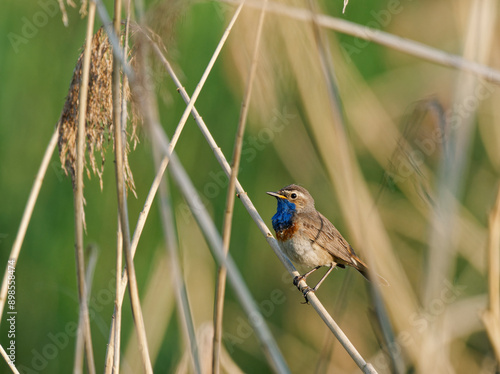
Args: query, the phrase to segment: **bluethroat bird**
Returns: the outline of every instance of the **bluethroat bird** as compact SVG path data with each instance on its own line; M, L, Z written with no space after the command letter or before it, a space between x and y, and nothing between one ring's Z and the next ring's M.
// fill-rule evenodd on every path
M314 199L305 188L292 184L276 192L268 192L266 193L277 198L277 212L272 218L272 223L280 249L292 262L314 268L304 274L294 279L294 285L298 285L299 281L307 277L322 266L329 266L328 270L314 288L305 289L304 294L307 302L307 293L318 289L321 284L336 266L342 268L349 265L359 271L366 279L370 280L370 275L366 264L361 261L352 248L332 223L328 219L315 209Z

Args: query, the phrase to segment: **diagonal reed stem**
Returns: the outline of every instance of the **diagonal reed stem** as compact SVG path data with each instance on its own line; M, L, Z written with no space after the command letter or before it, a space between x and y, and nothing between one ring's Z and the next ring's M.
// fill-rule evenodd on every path
M0 345L0 353L1 355L5 360L12 372L12 373L16 374L20 374L13 362L12 363L10 359L7 354L7 353L1 344Z
M172 282L174 286L179 315L189 342L190 352L196 374L202 374L202 368L200 362L200 356L192 314L185 282L181 270L181 264L178 253L177 239L174 226L174 219L170 197L167 187L167 179L164 177L159 189L160 195L159 204L166 247L170 259L170 263ZM156 149L155 143L153 143L153 150L155 158L155 162L158 166L162 156L160 150Z
M79 329L83 331L88 369L89 373L95 373L95 367L92 344L90 322L88 310L87 295L87 291L85 279L85 263L83 249L83 236L84 224L83 219L84 215L83 208L83 176L85 155L87 99L93 30L95 18L95 3L91 2L89 4L86 37L86 41L82 71L82 77L79 94L78 130L77 141L76 189L74 193L75 219L75 248L78 291L80 310ZM82 368L76 365L74 373L80 373Z
M330 29L365 40L371 41L390 48L443 66L465 71L496 84L500 84L500 71L484 65L463 58L462 56L451 54L415 41L397 36L383 31L341 19L321 14L318 17L318 24L322 27ZM310 22L311 18L311 14L308 10L280 4L271 1L267 7L268 12L285 16L301 21ZM259 9L263 7L263 1L247 1L246 6ZM227 3L236 4L238 0L222 0Z
M173 178L183 194L207 241L214 257L218 263L226 267L231 284L245 312L249 317L249 321L252 325L262 345L268 359L275 371L279 373L289 373L290 371L279 349L245 283L230 254L225 255L222 246L222 240L214 224L204 206L198 202L202 201L182 166L173 152L170 158L170 168ZM151 123L148 128L151 140L158 143L165 155L168 151L168 140L161 126L157 123Z
M243 137L249 110L249 106L257 65L258 54L266 10L265 5L261 10L255 38L255 42L248 79L245 92L243 97L233 152L232 171L230 176L226 199L226 206L223 225L223 232L222 236L224 253L227 254L229 250L235 195L235 185L240 165ZM212 350L212 373L219 374L220 370L220 357L222 333L223 315L224 301L227 271L224 266L220 266L218 272L216 284L214 315L214 332Z
M202 76L193 93L189 102L186 107L180 120L179 125L174 134L170 143L175 145L182 130L184 125L187 120L196 101L212 69L236 21L242 9L245 0L241 0L239 4L217 46Z
M16 264L18 259L28 226L38 197L49 163L58 141L58 136L59 122L48 144L39 169L35 178L21 221L19 228L8 259ZM8 286L8 265L4 273L0 293L0 324L1 322L7 296Z

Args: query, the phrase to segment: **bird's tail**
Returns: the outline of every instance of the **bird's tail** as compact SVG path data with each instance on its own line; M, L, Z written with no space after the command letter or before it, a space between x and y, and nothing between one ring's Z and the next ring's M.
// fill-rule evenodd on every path
M353 260L353 267L357 270L362 274L364 278L371 282L375 281L378 285L388 286L389 284L386 279L377 274L375 274L370 270L368 269L367 265L356 256L354 256Z

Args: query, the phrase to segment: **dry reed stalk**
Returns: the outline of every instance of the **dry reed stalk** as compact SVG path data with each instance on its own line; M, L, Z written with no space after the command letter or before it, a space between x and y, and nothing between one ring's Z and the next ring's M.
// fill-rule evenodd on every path
M83 54L83 59L80 60L81 64L81 70L77 68L81 75L81 79L73 80L79 83L78 96L78 106L76 104L70 108L75 111L75 119L72 123L74 127L76 139L76 147L71 147L70 153L74 152L73 154L75 158L71 164L73 186L74 192L75 240L75 250L77 277L79 303L80 309L79 328L83 333L87 365L89 373L95 374L95 367L92 343L90 322L87 299L87 286L85 280L85 260L83 250L84 213L83 176L85 161L85 149L87 108L88 90L93 39L92 35L95 17L95 4L91 3L89 7L85 47ZM61 147L61 130L64 135L68 121L66 116L67 112L64 109L61 117L60 136L60 145ZM82 371L82 366L74 368L76 374ZM67 141L62 144L68 146ZM77 117L78 123L75 122Z
M345 129L346 126L343 114L343 108L337 83L337 79L331 52L323 29L319 27L317 5L315 1L309 0L308 3L311 13L312 25L313 32L325 81L327 88L330 106L329 107L332 112L333 125L337 136L336 146L339 147L337 154L340 160L340 164L335 174L340 174L336 180L348 186L353 185L354 179L351 170L353 170L351 163L354 162L349 156L351 153L348 140ZM389 355L393 363L393 367L397 368L397 372L404 373L404 366L400 354L400 350L390 349L396 344L392 327L380 292L376 283L370 283L369 287L375 312L385 344L388 349ZM351 213L360 225L359 232L366 232L365 221L359 218L361 217L359 204L352 204ZM354 202L357 198L353 195L354 189L344 189L347 198ZM370 265L370 269L373 269L373 255L367 257Z
M145 372L149 374L153 372L148 346L141 307L138 288L130 242L130 229L128 219L128 212L126 196L126 189L125 185L127 180L126 175L126 148L122 145L125 143L123 129L125 125L121 123L121 107L120 92L121 63L117 58L113 58L112 91L115 152L115 168L118 208L123 241L123 249L125 253L126 269L128 274L129 282L130 299L132 310L132 314L139 344L139 349ZM115 0L115 7L114 30L116 35L120 35L121 21L121 0ZM118 51L123 51L120 47Z
M172 210L172 206L166 178L164 178L159 188L160 195L159 206L166 245L170 261L170 273L175 292L177 308L189 343L191 358L194 367L194 371L198 374L203 373L199 354L199 346L196 337L195 329L185 281L181 269L181 264L178 253L177 237L175 233L174 216ZM156 143L153 143L153 149L156 166L160 163L162 158L161 153L156 147Z
M14 261L14 267L17 262L26 233L44 178L52 156L56 147L58 138L58 124L48 144L34 182L30 192L16 236L8 260ZM7 298L8 285L9 281L8 274L9 263L7 263L2 282L0 293L0 322L1 324L3 312Z
M136 252L138 243L140 238L154 198L155 196L165 169L163 169L157 173L146 199L143 209L140 213L133 236L131 244L132 259L134 257ZM117 332L119 317L121 314L121 308L129 279L126 269L122 272L118 270L117 274L116 297L109 339L108 342L108 347L114 342L117 344L115 336L120 334ZM134 85L136 81L134 76L125 76L129 79L134 77ZM115 361L114 366L116 367L118 363L116 361L117 359L115 354ZM112 364L109 357L106 361L107 363ZM106 373L109 373L110 368L106 367ZM108 352L108 356L110 356L114 352ZM121 272L122 276L118 276Z
M428 261L429 277L426 287L424 298L426 303L435 297L443 277L447 277L450 273L449 269L454 258L455 248L449 239L455 227L458 213L458 203L464 171L467 165L467 157L472 146L471 140L475 125L476 107L459 114L452 112L453 118L447 118L446 128L447 142L443 150L440 168L438 172L438 189L436 198L439 203L435 207L430 240L431 249ZM491 36L494 31L494 9L490 9L493 2L489 0L481 4L471 3L469 11L469 17L466 32L464 50L464 58L486 61L491 49ZM456 107L474 95L480 82L474 77L461 72L457 80L453 100L453 107ZM452 119L454 128L450 128Z
M327 333L320 353L318 358L314 372L316 374L324 373L327 372L333 351L335 340L332 334ZM348 298L348 293L350 284L352 280L353 272L348 272L342 282L339 294L336 298L335 307L333 313L336 317L337 321L341 320L345 312Z
M175 133L172 137L171 143L175 145L182 130L184 125L191 113L193 107L214 65L226 41L229 36L234 25L239 16L245 2L245 0L240 0L239 5L235 11L218 44L203 74L192 95L190 100L185 109L182 115Z
M200 343L200 354L202 357L203 367L210 368L212 359L212 345L214 332L213 331L213 324L209 323L204 323L197 329L197 339ZM224 373L239 374L244 374L240 367L233 361L229 353L222 347L220 357L222 370ZM175 370L175 374L180 374L189 373L189 354L186 352L180 360Z
M121 274L123 267L123 234L121 229L121 225L118 218L117 228L118 226L117 235L117 246L116 251L117 255L116 264L116 278L115 287L116 291L115 300L115 308L116 312L114 315L113 323L114 331L112 344L113 350L113 356L112 373L118 374L120 371L121 343L121 331L123 298L120 298L118 291L121 285L119 274Z
M132 242L131 244L132 256L135 256L138 244L153 202L161 182L169 160L168 158L164 158L158 169L151 187L146 198L146 200L142 210L139 215L133 236ZM115 308L113 314L112 324L108 345L109 346L113 340L116 332L116 324L119 319L119 313L121 313L120 309L123 301L128 281L128 275L125 269L121 276L117 276L117 282L118 282L116 294ZM120 275L120 272L116 273Z
M343 84L348 92L344 95L349 99L344 101L347 107L346 111L352 115L351 119L357 133L361 138L369 151L382 166L390 157L390 144L383 143L387 138L397 139L396 129L390 117L384 112L380 100L368 85L352 70L356 67L352 66L350 72L341 74L346 80ZM426 164L420 164L420 171L422 176L413 175L409 176L407 181L397 183L397 188L409 199L402 207L401 202L380 207L386 211L381 211L388 231L404 236L416 241L422 245L427 245L426 236L421 234L426 231L428 212L432 205L427 201L422 202L422 197L415 193L415 185L427 180L432 182L432 169ZM460 206L459 225L455 233L459 235L457 242L459 254L481 273L484 271L484 260L470 248L480 248L483 244L485 235L484 230L476 219L464 206ZM409 152L413 151L412 144L416 139L427 138L424 129L412 130L410 134L398 135L407 139L403 150L406 154L401 156L408 157ZM414 363L417 359L420 346L408 348L409 357ZM425 101L416 106L431 106L436 105ZM359 103L363 103L364 109L363 114L357 110ZM441 143L436 148L436 155L441 154ZM438 126L431 122L434 131L440 131ZM410 314L418 313L420 309L416 307ZM416 210L414 216L407 213L412 209ZM372 136L377 132L384 136ZM439 122L439 112L435 116ZM443 317L443 321L451 321L447 318ZM401 329L401 324L397 323L398 329ZM414 126L422 126L419 122ZM423 108L417 108L418 112ZM405 219L401 220L404 215Z
M14 364L15 363L12 363L6 352L1 344L0 345L0 353L5 360L10 369L11 369L12 373L17 374L19 374L19 372Z
M363 25L359 25L349 21L322 14L318 16L318 24L322 27L330 29L365 40L374 42L398 51L447 67L449 67L464 71L493 83L500 84L500 71L473 61L465 59L461 56L448 53L438 49L430 47L421 43L394 35L377 29L373 29ZM267 8L269 13L273 13L293 19L308 22L312 19L309 11L296 7L270 2ZM246 5L258 9L262 8L263 1L248 1ZM237 0L222 0L223 2L234 4L238 2Z
M108 349L111 349L112 365L106 359L105 373L111 372L116 373L120 373L121 347L121 334L122 312L122 299L119 292L121 284L121 280L119 276L123 269L123 235L120 224L120 220L118 217L117 229L116 268L115 293L115 311L111 331L111 336ZM126 6L126 21L123 48L123 55L127 57L128 51L128 44L130 27L131 7L131 0L128 0ZM121 96L122 97L121 118L121 123L124 124L127 120L127 102L126 98L128 86L128 78L124 73ZM135 126L133 130L135 133Z
M111 330L111 334L112 338L110 342L106 353L105 368L105 372L109 372L120 373L121 345L122 300L118 299L118 292L115 293L115 310L117 311L114 315L114 319ZM121 129L126 123L126 102L125 95L127 81L125 75L123 78L123 83L120 91L120 68L114 57L112 60L112 82L113 125L117 128ZM120 285L118 274L121 273L123 266L124 234L119 207L117 210L117 232L116 255L116 262L115 266L116 272L115 288L117 292ZM114 11L115 17L113 22L115 33L120 35L121 7L121 1L119 0L114 2ZM128 36L129 26L127 22L126 34L123 43L123 55L127 55ZM116 93L121 92L121 103Z
M114 312L110 330L110 334L106 352L104 371L105 374L118 373L120 372L121 344L121 333L122 311L122 306L123 298L120 297L121 279L118 275L122 273L123 265L123 236L121 228L120 220L117 212L117 234L116 257L115 270L116 274L115 285L115 289Z
M409 156L414 150L414 141L419 138L432 139L428 132L421 128L409 128L410 125L419 127L421 125L414 116L421 117L423 111L434 114L433 131L443 134L443 128L440 110L435 100L422 100L415 107L408 120L412 124L406 125L405 130L399 131L394 121L385 110L379 96L363 79L354 65L344 66L342 59L337 59L337 63L343 73L339 75L344 94L349 99L343 101L351 119L350 123L365 146L382 168L386 169L389 160L388 176L391 183L397 184L398 188L422 217L428 217L429 210L432 206L431 202L436 200L432 191L428 190L430 182L433 178L432 169L424 163L418 163ZM484 261L469 249L475 246L481 246L485 236L485 230L466 208L462 205L458 232L463 234L457 244L460 254L480 272L484 272ZM407 221L395 217L384 221L393 225L386 228L388 232L397 231L405 236L410 235L412 240L416 240L425 245L425 237L420 233L424 230L416 231L416 222L406 225ZM436 145L435 154L440 154L444 145L440 142ZM414 168L410 170L403 169L409 164ZM357 110L362 103L364 111ZM399 210L390 215L400 214ZM402 160L405 164L398 168ZM419 224L427 224L422 219ZM388 80L395 79L388 76ZM393 141L400 138L398 142Z
M475 121L477 106L459 114L454 109L447 121L448 140L441 157L437 179L437 189L436 198L438 202L434 207L430 224L429 246L423 303L424 308L429 308L432 302L440 297L443 280L452 279L453 275L457 249L452 239L456 230L460 210L458 200L463 189L464 177L468 164L468 157L472 148L472 135L476 125ZM496 32L494 25L495 14L493 1L487 1L470 4L465 32L464 51L464 59L486 62L492 47L491 43L492 35ZM448 354L443 354L449 347L445 340L448 328L443 324L441 317L430 322L429 330L424 339L417 365L422 372L437 370L442 371L452 366L451 359ZM481 81L462 70L457 79L453 100L453 108L457 107L474 95Z
M79 328L77 332L77 338L75 346L75 356L73 373L83 373L84 357L85 348L84 345L84 337L83 330ZM92 288L93 277L98 255L98 248L92 244L87 247L88 259L88 263L86 269L85 279L85 283L88 289ZM90 299L90 291L87 295L87 304ZM83 325L83 321L79 321L79 326L81 327Z
M496 201L490 213L489 218L488 253L488 309L483 312L482 318L498 363L500 363L500 186L497 192Z
M258 55L266 11L264 4L259 17L253 50L250 69L242 102L237 130L235 138L232 162L231 166L232 170L227 191L225 211L222 236L223 240L224 253L227 254L229 250L235 195L235 183L240 165L244 131L245 131L253 85L256 73ZM220 357L222 334L224 300L227 272L224 266L220 266L217 274L214 307L214 329L212 348L212 373L217 374L220 372Z
M123 236L119 216L117 222L117 235L116 258L116 265L115 269L116 273L114 310L108 345L106 353L104 370L105 374L116 373L120 373L121 345L121 332L122 312L123 298L120 293L121 283L121 279L118 275L122 273L123 267ZM121 95L122 100L121 111L121 123L126 123L127 119L127 104L128 78L124 73ZM128 0L126 7L126 19L123 51L123 55L127 57L128 51L128 45L130 25L131 5L131 0ZM135 133L135 125L132 131Z
M161 361L160 351L165 342L165 334L170 325L175 309L175 298L173 292L165 292L166 289L170 290L172 286L172 280L168 255L164 248L159 247L151 259L152 266L145 284L142 300L142 307L145 318L145 325L148 338L151 359L154 364L159 357ZM142 363L137 356L138 349L137 340L133 336L129 336L128 341L124 344L123 361L126 365L121 368L120 373L127 374L134 374L142 372Z

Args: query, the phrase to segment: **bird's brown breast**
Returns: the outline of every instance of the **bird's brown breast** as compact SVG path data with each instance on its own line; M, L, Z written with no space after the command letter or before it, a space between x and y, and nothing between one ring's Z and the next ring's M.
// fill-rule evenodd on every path
M279 231L276 232L276 236L279 241L286 241L292 238L297 231L298 230L298 226L296 223L292 223L289 227L283 230Z

